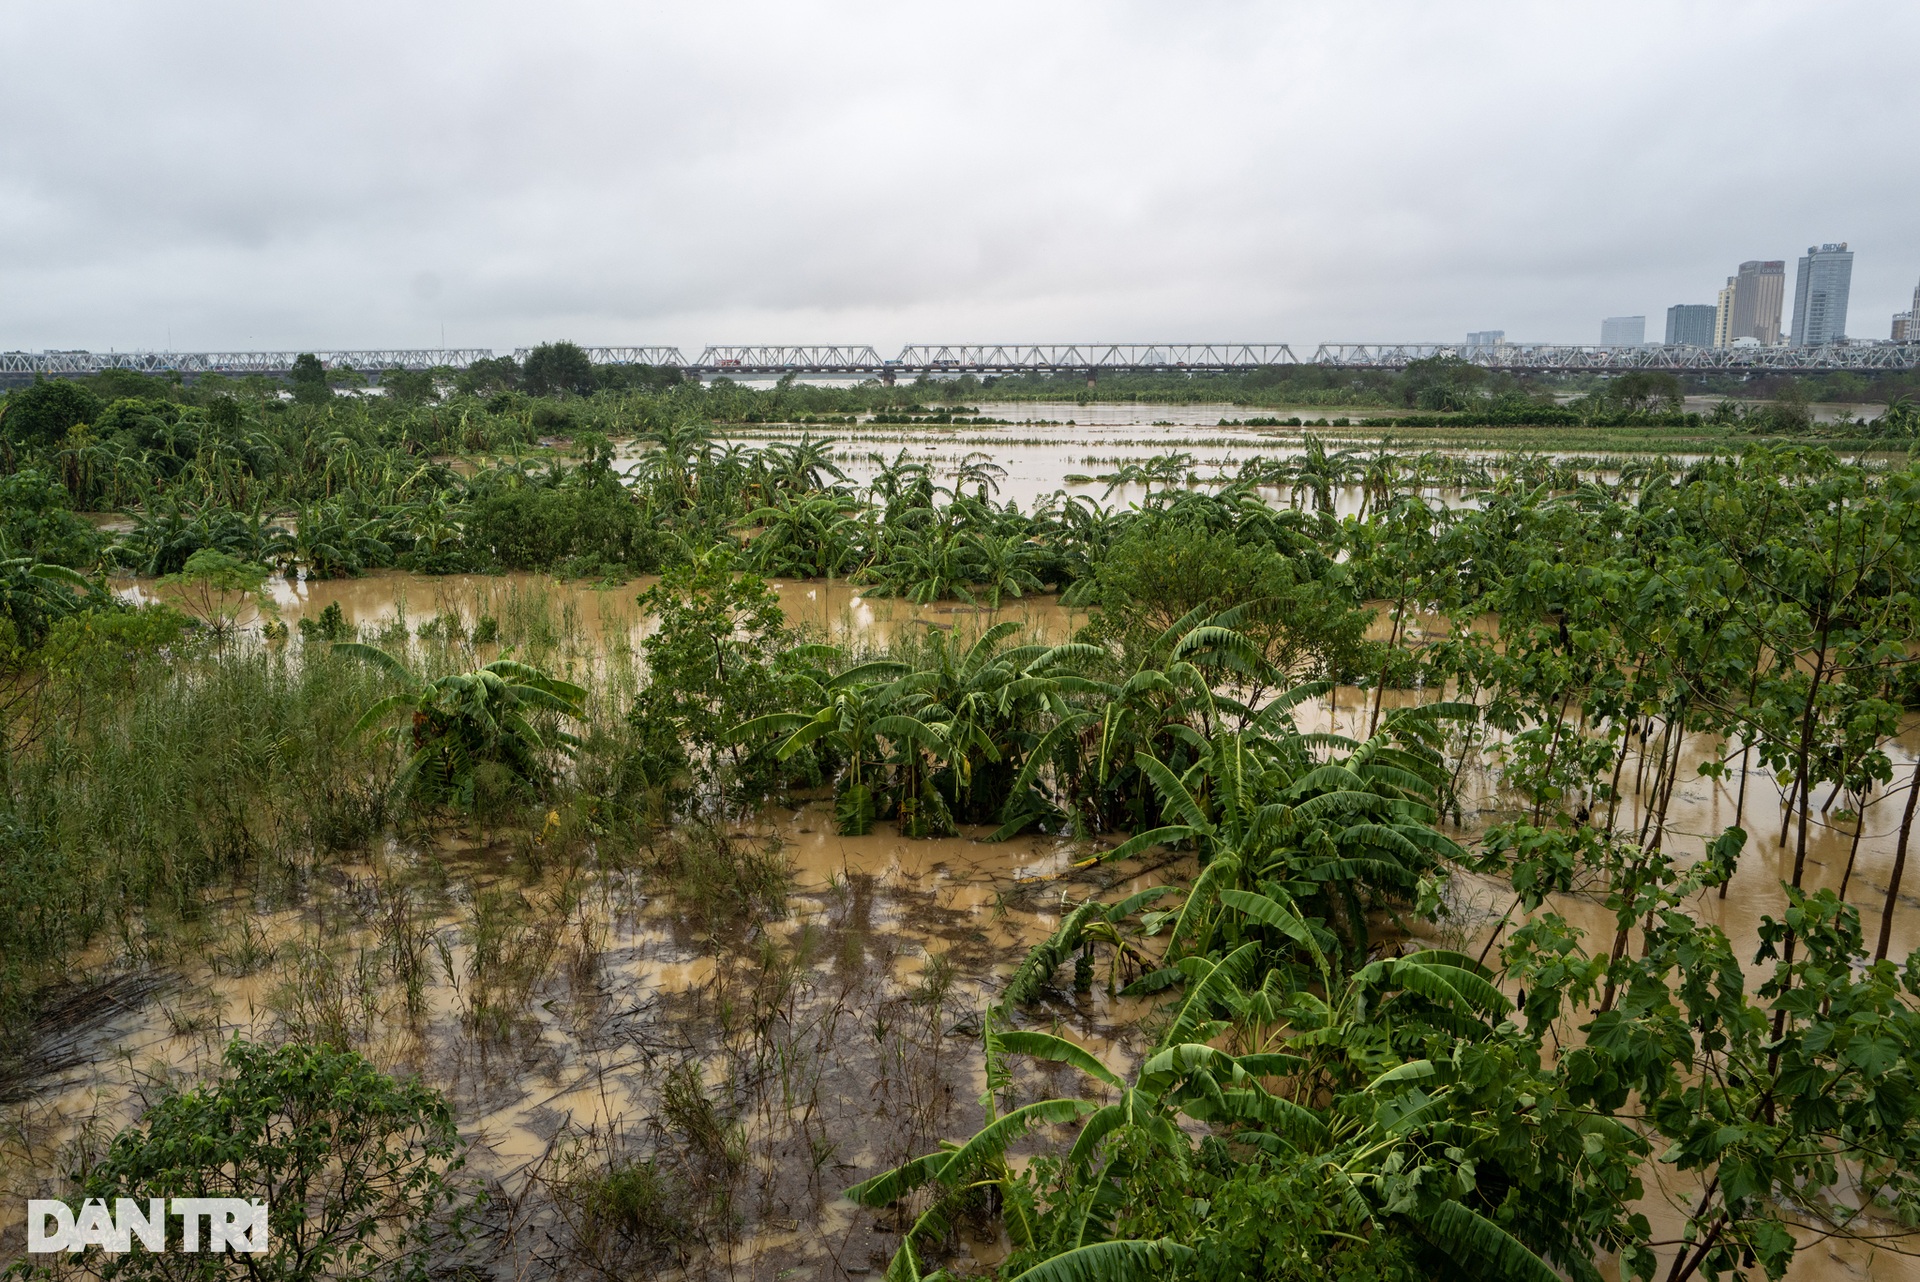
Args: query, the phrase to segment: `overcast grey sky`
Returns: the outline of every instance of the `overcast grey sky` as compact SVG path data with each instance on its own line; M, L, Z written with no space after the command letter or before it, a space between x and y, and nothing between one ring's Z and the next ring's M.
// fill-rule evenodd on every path
M1880 339L1920 278L1920 5L1908 3L1043 3L259 3L42 3L0 9L0 348L256 348L528 344L550 338L615 343L1165 340L1457 340L1467 329L1504 328L1511 338L1596 342L1602 316L1643 312L1656 339L1668 303L1706 302L1742 258L1793 258L1814 241L1847 240L1856 252L1849 334Z

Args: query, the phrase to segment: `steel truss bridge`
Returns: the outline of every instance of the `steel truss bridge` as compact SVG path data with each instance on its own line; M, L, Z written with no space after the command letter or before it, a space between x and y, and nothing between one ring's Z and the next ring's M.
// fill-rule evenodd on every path
M1920 367L1920 343L1859 342L1806 348L1776 347L1615 346L1507 343L1490 346L1425 343L1397 344L1351 343L1320 344L1312 364L1353 369L1402 369L1418 359L1451 358L1488 369L1516 372L1621 372L1637 370L1675 372L1719 371L1737 373L1865 371L1904 371Z
M1094 381L1102 372L1225 373L1284 367L1399 370L1418 360L1448 358L1491 370L1534 373L1657 371L1743 374L1906 371L1920 368L1920 343L1861 342L1809 348L1643 346L1633 347L1515 343L1482 346L1436 343L1325 343L1304 362L1284 343L908 345L890 358L865 345L777 345L709 346L690 362L676 346L585 347L594 364L670 367L690 377L858 377L893 382L902 377L937 376L1083 375ZM89 375L119 369L151 374L287 375L299 352L98 353L86 351L0 352L0 382L18 382L32 377ZM326 368L378 373L396 370L461 369L496 356L490 348L341 350L314 352ZM523 361L532 349L520 348L511 355Z

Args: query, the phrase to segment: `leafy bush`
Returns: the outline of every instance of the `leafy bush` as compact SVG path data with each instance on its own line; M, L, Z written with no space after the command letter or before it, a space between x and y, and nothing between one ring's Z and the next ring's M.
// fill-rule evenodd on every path
M542 343L529 353L522 368L522 385L533 395L542 396L563 392L585 395L591 394L596 386L594 369L585 351L576 344L568 341Z
M1237 626L1279 671L1297 677L1354 671L1361 660L1369 612L1355 608L1340 584L1313 577L1306 562L1282 554L1269 543L1239 542L1232 534L1208 532L1179 521L1136 522L1108 553L1098 568L1095 587L1103 618L1095 633L1116 638L1131 655L1145 655L1159 636L1194 611L1211 614L1242 606L1246 613Z
M28 446L44 446L58 442L74 425L93 422L103 408L99 398L81 384L68 380L47 380L37 377L33 385L10 394L0 406L0 435L9 441Z
M637 574L658 570L663 555L663 535L624 489L615 484L559 488L518 487L490 495L471 507L464 530L469 545L482 560L505 569L524 570L562 568L583 575L620 571Z
M159 657L182 641L188 622L187 616L164 604L151 604L138 608L91 608L56 622L49 631L39 657L48 671L66 680L83 682L96 687L126 686L137 680L137 667Z
M30 469L0 477L0 555L26 555L39 562L82 568L94 565L101 557L105 541L94 527L70 510L66 488L38 470Z
M649 676L630 713L630 723L641 734L646 774L656 784L665 784L694 764L716 768L723 750L739 775L762 783L778 766L769 747L744 750L729 737L734 726L788 707L795 694L784 663L795 642L773 591L755 575L740 575L710 562L697 567L675 567L638 600L643 609L660 620L657 630L644 641Z
M353 1052L326 1046L290 1045L272 1048L236 1039L225 1048L222 1076L193 1090L166 1094L136 1124L117 1134L104 1157L78 1179L83 1197L262 1197L268 1200L269 1247L265 1256L134 1252L97 1261L101 1277L132 1280L262 1278L285 1282L344 1276L366 1279L421 1279L464 1235L464 1219L472 1199L456 1178L465 1161L452 1110L440 1093L418 1082L390 1078Z

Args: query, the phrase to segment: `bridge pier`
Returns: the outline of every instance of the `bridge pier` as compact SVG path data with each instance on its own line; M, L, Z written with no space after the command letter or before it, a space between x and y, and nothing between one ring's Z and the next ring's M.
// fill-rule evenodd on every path
M1097 388L1097 368L1093 367L1089 367L1086 371L1086 385L1089 390L1093 390Z

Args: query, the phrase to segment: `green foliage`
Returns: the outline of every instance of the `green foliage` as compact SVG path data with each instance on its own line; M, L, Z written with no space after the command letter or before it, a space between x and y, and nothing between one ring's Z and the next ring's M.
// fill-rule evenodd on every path
M364 647L354 665L307 646L319 689L267 647L195 647L175 614L117 611L41 559L11 566L12 613L0 642L35 711L15 717L0 853L6 1027L26 1025L35 988L104 923L190 909L209 882L287 844L352 845L378 824L396 754L349 732L381 725L401 745L400 796L435 807L542 794L552 829L612 845L637 807L675 825L639 862L710 935L782 911L791 876L778 850L700 821L783 786L831 787L840 831L1118 833L1110 860L1173 846L1172 884L1109 902L1062 903L1058 928L1023 960L981 1022L987 1090L979 1129L857 1187L907 1214L894 1276L917 1276L960 1216L999 1217L1012 1249L1005 1276L1578 1277L1612 1254L1630 1275L1753 1277L1787 1267L1799 1218L1847 1233L1867 1214L1918 1216L1916 972L1884 957L1902 889L1889 877L1877 958L1845 893L1807 885L1815 798L1841 836L1893 788L1902 711L1920 703L1914 651L1920 472L1792 448L1609 468L1521 454L1483 464L1303 440L1300 452L1206 481L1177 453L1128 464L1103 479L1142 497L1122 507L1062 496L1027 510L997 500L997 466L971 456L949 477L902 454L860 487L839 471L830 439L723 444L706 425L827 413L856 403L844 389L667 386L531 402L512 366L441 399L283 407L241 386L121 399L31 457L47 547L60 540L59 497L125 495L140 508L120 558L229 598L259 593L267 563L314 577L382 564L668 570L642 604L660 622L626 726L567 739L583 693L512 660L429 680ZM1029 644L1013 625L904 633L882 657L801 642L760 575L847 575L877 591L985 604L1052 586L1099 613L1066 645ZM1412 396L1490 419L1664 420L1674 388L1659 380L1592 382L1578 404L1548 409L1523 388L1449 367L1421 369ZM685 1227L685 1190L630 1161L580 1191L580 1214L612 1238L660 1243ZM1404 920L1437 913L1456 867L1505 880L1514 900L1482 950L1412 949ZM1793 851L1755 963L1701 919L1697 900L1752 869L1762 839ZM1069 1036L1067 963L1079 993L1098 983L1159 1004L1140 1061L1109 1064ZM718 1170L744 1161L740 1129L692 1074L674 1074L662 1116ZM1675 1240L1658 1243L1636 1209L1653 1159L1694 1172L1701 1195ZM1735 823L1717 835L1676 832L1667 808L1698 772L1727 786ZM564 428L572 453L447 468L433 453L512 448ZM1746 778L1788 791L1787 833L1746 832ZM1498 823L1464 850L1462 780L1482 777ZM1592 940L1553 910L1565 894L1585 895L1607 926ZM1316 700L1340 701L1340 733L1306 733L1295 719ZM930 389L856 395L925 418ZM1366 682L1373 707L1356 710L1315 676ZM514 916L505 894L475 905L497 937ZM1471 505L1429 502L1433 486L1466 487ZM423 630L429 666L458 643ZM1335 515L1347 486L1363 495L1357 515ZM339 613L302 631L344 636ZM1019 1065L1056 1075L1040 1095Z
M550 753L569 754L579 741L549 722L583 716L586 690L506 656L471 672L423 680L387 651L356 642L336 642L332 652L365 661L408 688L377 701L364 712L353 730L357 735L399 714L407 714L406 724L387 727L381 737L400 745L407 759L392 783L393 793L428 805L473 810L482 771L489 766L503 768L516 785L538 790L550 773L543 759Z
M0 556L24 555L38 562L85 570L99 563L105 542L90 524L70 510L66 489L37 469L28 469L0 477Z
M399 404L416 405L436 399L436 379L434 371L394 369L381 374L380 385L387 395Z
M575 343L561 341L541 344L528 353L521 372L521 383L530 394L540 396L568 392L578 395L589 395L596 389L595 373L586 352Z
M645 510L616 483L560 488L524 486L500 491L475 503L465 516L463 541L480 563L507 569L563 569L585 576L652 572L659 569L664 551L662 535Z
M764 745L743 750L729 731L785 706L793 691L789 660L795 639L771 589L754 574L737 574L716 559L695 567L675 567L638 599L642 608L659 620L657 630L644 641L647 676L628 719L641 738L647 777L659 786L676 782L690 769L711 776L726 764L752 786L762 788L780 769Z
M456 375L456 388L465 395L487 395L510 391L520 385L520 367L511 355L477 360Z
M323 405L333 400L333 393L329 384L327 371L317 357L310 353L303 353L296 358L289 377L295 401L303 405Z
M294 1282L340 1276L374 1279L423 1279L462 1242L472 1193L458 1181L464 1151L449 1104L431 1087L386 1076L352 1051L295 1044L271 1048L236 1039L225 1050L221 1077L188 1091L166 1093L134 1125L116 1135L102 1159L75 1176L81 1197L264 1197L268 1200L269 1250L265 1256L137 1252L93 1261L104 1278L152 1280L263 1278Z
M1230 533L1212 533L1172 519L1135 522L1099 563L1095 590L1102 609L1103 631L1119 640L1129 655L1141 655L1165 631L1197 610L1212 616L1239 606L1235 625L1274 670L1294 681L1350 673L1360 668L1369 613L1356 607L1338 581L1315 579L1312 564L1285 556L1268 543L1239 541Z
M349 731L374 692L370 673L319 654L293 665L280 650L228 647L208 655L180 681L178 617L152 610L126 615L94 611L55 626L45 650L35 653L46 678L19 688L1 705L9 744L0 811L0 1056L15 1054L30 1035L37 998L49 981L69 978L71 956L109 924L146 921L152 930L197 910L201 890L275 852L294 848L332 851L368 841L383 811L375 759Z
M1134 830L1110 858L1191 843L1200 867L1171 911L1132 901L1074 906L1010 979L986 1031L986 1145L1016 1057L1062 1062L1112 1089L1111 1069L1055 1034L1014 1028L1019 1008L1056 1000L1049 978L1072 956L1086 975L1103 949L1134 995L1169 994L1155 1045L1060 1155L1047 1146L1022 1174L979 1168L1015 1249L1006 1277L1058 1260L1063 1276L1118 1271L1155 1239L1191 1245L1198 1276L1597 1277L1596 1258L1617 1255L1627 1276L1778 1277L1793 1257L1797 1217L1852 1233L1870 1204L1903 1222L1917 1214L1920 955L1902 969L1870 957L1852 906L1802 887L1804 840L1796 837L1784 913L1762 925L1759 984L1693 904L1732 877L1749 836L1735 825L1686 857L1668 849L1667 804L1678 781L1681 734L1717 733L1778 775L1804 827L1817 786L1858 806L1891 782L1889 744L1911 672L1919 488L1910 469L1873 474L1812 451L1758 451L1673 474L1650 468L1605 488L1525 463L1482 492L1477 510L1438 515L1398 493L1385 466L1370 518L1318 536L1348 549L1351 574L1392 594L1392 647L1418 646L1416 679L1453 685L1463 701L1376 712L1369 738L1298 734L1286 715L1315 689L1243 703L1238 696L1267 673L1242 605L1219 612L1253 520L1192 539L1209 551L1181 569L1174 538L1114 541L1095 572L1143 663L1124 683L1081 678L1008 754L1032 744L1019 783L1076 792L1072 743L1095 744L1103 791L1128 759L1152 808L1075 807ZM1518 919L1495 961L1437 949L1381 953L1366 923L1380 911L1432 910L1434 879L1467 862L1511 881ZM1481 734L1495 736L1500 783L1524 817L1495 827L1472 858L1437 831L1454 781ZM933 1185L963 1142L859 1186L862 1197L910 1198L919 1215L893 1270L913 1276L957 1206ZM1639 1212L1643 1164L1657 1155L1699 1180L1681 1241L1657 1244ZM1602 902L1615 921L1591 944L1551 907L1568 892ZM1441 638L1407 641L1413 605L1446 607L1454 624ZM1621 792L1644 797L1638 831L1615 831ZM1700 773L1726 776L1730 748ZM1491 610L1497 634L1466 626ZM1621 777L1636 748L1641 779Z
M561 1187L562 1198L576 1216L576 1231L587 1254L597 1260L651 1262L678 1249L693 1235L691 1191L659 1162L621 1158L600 1171L573 1171Z
M41 564L26 557L11 557L0 561L0 617L7 625L9 646L36 646L57 623L87 609L105 607L105 593L96 585L65 566Z
M158 586L168 590L176 605L204 627L216 641L227 642L246 627L277 614L277 607L265 589L268 574L265 567L210 548L203 548L190 554L180 572L160 579Z
M338 602L328 602L317 617L302 617L299 621L299 633L304 640L324 642L335 642L350 639L353 630L346 620Z
M75 426L93 422L103 408L99 398L86 388L70 380L48 380L36 377L34 383L23 389L10 393L0 405L0 437L17 445L28 447L48 446L59 441Z
M1441 412L1466 410L1479 400L1479 389L1488 377L1484 369L1455 357L1432 357L1410 362L1399 378L1401 401L1410 408Z
M139 667L159 659L183 645L190 619L164 604L153 603L139 608L92 607L61 619L51 627L37 657L47 671L62 680L97 689L137 684Z

